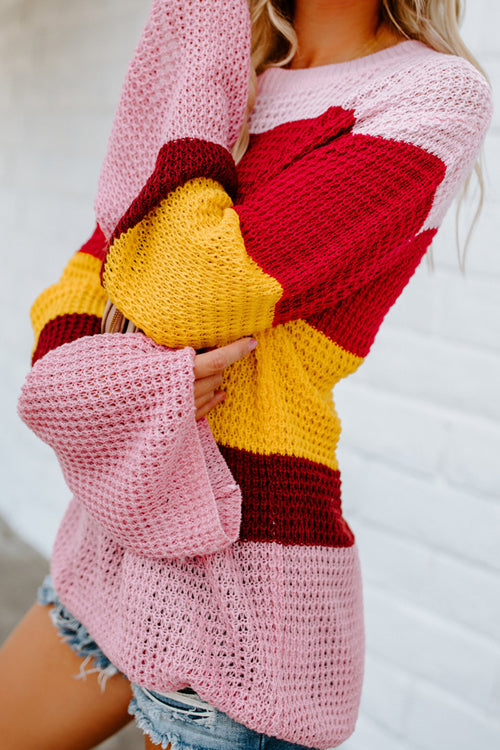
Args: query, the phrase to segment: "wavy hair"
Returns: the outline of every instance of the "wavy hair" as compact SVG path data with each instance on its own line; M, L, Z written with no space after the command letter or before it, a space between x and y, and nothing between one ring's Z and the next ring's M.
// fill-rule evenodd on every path
M257 76L270 67L282 67L288 64L296 53L298 44L293 24L294 0L248 0L252 24L250 91L246 118L232 152L237 164L247 150L249 142L248 117L254 105L257 91ZM440 52L457 55L466 59L487 78L485 72L463 42L459 31L464 11L464 0L381 0L381 20L407 38L420 41ZM481 154L473 169L480 186L478 204L466 237L463 254L461 254L458 229L460 212L472 178L472 172L465 182L459 197L456 215L457 248L459 265L463 272L466 250L483 205L484 185Z

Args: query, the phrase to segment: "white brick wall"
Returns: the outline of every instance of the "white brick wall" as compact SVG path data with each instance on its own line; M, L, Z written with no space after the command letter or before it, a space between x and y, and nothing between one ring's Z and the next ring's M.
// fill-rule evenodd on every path
M500 53L497 40L500 6L495 0L470 0L464 35L492 78L498 105L485 150L488 177L486 202L469 250L466 277L457 270L452 212L435 242L436 272L430 273L424 263L386 320L368 360L356 374L338 387L336 398L344 428L340 447L345 513L357 537L363 566L368 650L362 708L356 732L344 747L352 750L496 750L500 745L500 308ZM68 495L52 452L36 440L15 416L16 397L30 360L31 338L28 309L36 294L58 276L70 253L76 250L92 229L92 205L98 172L125 68L147 13L149 0L90 0L77 4L58 0L3 0L0 9L0 215L3 231L1 288L2 414L1 452L3 491L0 497L0 512L29 540L47 554Z
M500 7L494 0L470 1L463 34L492 79L496 101L495 119L485 145L487 192L483 212L469 248L465 278L457 269L453 209L439 233L434 247L435 273L424 262L383 325L369 359L357 373L339 386L335 397L343 423L339 457L343 471L344 509L359 542L364 581L368 654L361 712L356 732L344 746L350 750L491 750L500 747L500 198L500 50L497 39ZM462 237L471 214L470 203L462 224Z

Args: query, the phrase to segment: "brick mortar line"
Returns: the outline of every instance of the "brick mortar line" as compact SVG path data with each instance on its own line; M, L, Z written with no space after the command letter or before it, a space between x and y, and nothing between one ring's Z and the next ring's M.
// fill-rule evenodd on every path
M432 477L437 481L445 481L445 477L441 471L433 472L420 471L414 467L410 467L399 463L391 462L378 454L371 453L364 449L360 448L353 450L348 443L343 450L372 464L384 467L394 472L394 471L404 478L414 479L418 481ZM488 492L483 489L466 484L457 484L448 480L445 485L449 489L486 502L493 503L495 507L498 507L498 492ZM342 462L342 458L340 458L340 463Z
M419 409L414 410L420 412L425 411L426 415L433 417L437 417L443 421L447 422L451 419L454 424L458 423L462 424L466 423L471 424L479 429L492 429L500 435L500 420L496 419L491 419L475 413L465 412L461 409L443 406L433 401L428 401L425 395L421 397L397 393L393 390L389 390L389 383L386 387L372 384L366 381L354 380L352 375L350 383L350 389L360 389L366 391L367 395L372 394L377 392L396 404L403 405L410 405ZM342 422L341 406L337 409ZM334 390L334 401L337 408L337 401Z
M386 525L381 520L375 520L371 517L365 516L362 511L354 511L350 514L347 508L344 512L344 517L356 536L356 523L362 523L367 527L387 536L395 538L405 543L409 543L415 548L422 548L423 550L432 554L436 557L441 556L447 559L451 562L460 562L468 568L474 569L479 572L486 573L500 580L500 568L488 564L484 562L468 556L467 550L463 550L460 554L452 552L448 547L436 546L430 542L425 540L420 536L412 535L407 531L403 530L399 525L397 529ZM465 560L461 555L466 555Z

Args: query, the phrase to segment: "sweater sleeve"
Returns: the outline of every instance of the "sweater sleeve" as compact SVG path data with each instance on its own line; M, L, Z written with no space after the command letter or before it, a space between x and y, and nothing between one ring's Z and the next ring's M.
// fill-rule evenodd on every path
M32 365L52 349L81 337L99 333L101 328L101 320L107 297L101 285L100 274L105 247L105 239L98 225L89 240L71 257L58 281L40 293L31 307L31 318L34 334L34 344L32 354Z
M213 553L237 540L241 519L241 493L217 447L206 419L196 422L193 389L195 351L189 348L172 351L159 346L140 333L85 336L57 347L36 362L23 384L18 406L19 415L34 432L54 449L67 483L75 497L108 535L122 547L150 557L171 558Z
M475 107L471 107L466 121L460 96L443 95L438 119L435 112L420 111L401 140L356 131L355 113L333 106L317 118L280 125L258 137L252 147L252 187L233 201L230 188L231 156L215 173L215 158L208 145L170 142L148 184L118 226L111 239L103 271L103 285L118 308L153 340L171 347L221 345L244 335L253 335L280 323L323 312L399 263L403 248L425 229L439 187L450 173L439 201L447 206L476 159L491 113L491 94L485 82L477 88ZM198 174L184 179L183 173L170 169L169 157L182 151L188 164L198 164ZM418 133L427 133L425 146L419 143ZM443 158L442 143L450 147ZM239 169L245 174L245 159ZM398 101L398 113L405 108Z

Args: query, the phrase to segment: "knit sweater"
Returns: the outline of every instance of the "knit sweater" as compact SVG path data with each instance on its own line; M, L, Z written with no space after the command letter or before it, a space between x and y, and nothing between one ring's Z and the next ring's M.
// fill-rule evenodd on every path
M205 554L177 548L173 553L161 547L170 532L166 524L149 554L127 535L127 517L106 524L105 514L72 499L58 532L52 558L52 575L62 601L85 625L107 655L133 682L165 692L191 685L202 698L254 730L322 750L342 743L354 730L361 696L364 662L364 630L361 574L355 535L342 514L340 473L335 452L341 429L332 396L334 385L362 365L385 315L408 282L430 244L445 213L475 161L491 116L491 93L483 77L465 60L433 51L420 42L408 41L358 60L300 70L269 68L259 77L257 101L250 117L250 147L237 167L221 145L194 138L167 142L159 151L151 172L124 212L126 195L69 263L60 281L40 295L31 310L36 339L33 360L41 365L57 352L70 352L77 363L79 342L109 341L114 335L96 337L107 296L146 334L124 334L129 348L134 335L144 342L144 355L194 350L253 334L259 342L253 353L227 369L222 386L228 397L197 428L209 428L242 496L229 510L232 520L241 512L236 535L221 540ZM141 505L141 539L148 538L158 521L159 508Z

